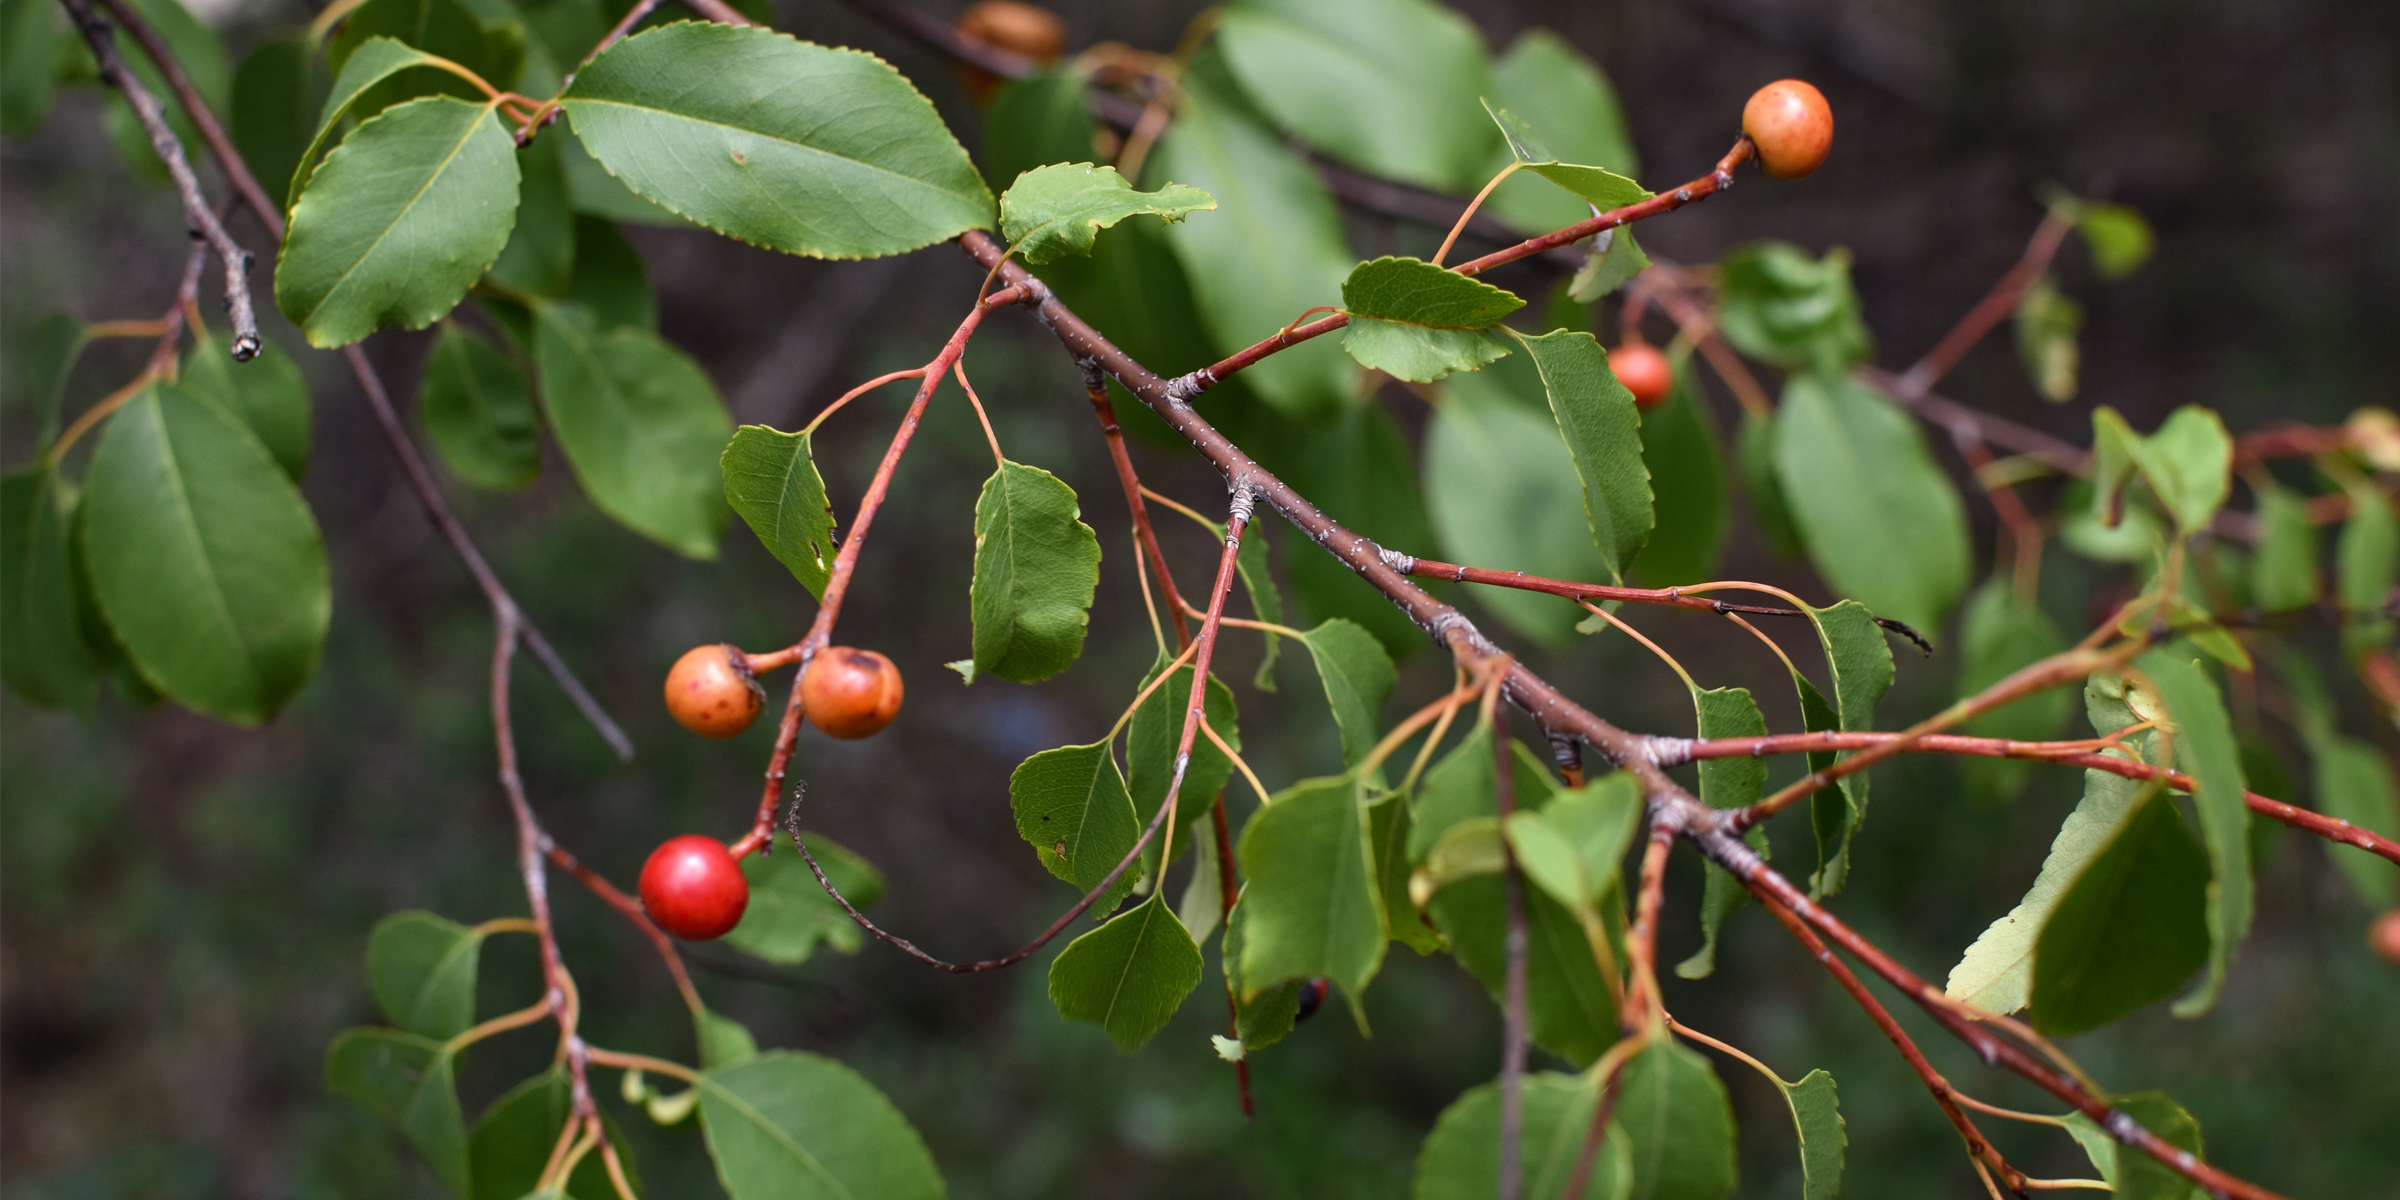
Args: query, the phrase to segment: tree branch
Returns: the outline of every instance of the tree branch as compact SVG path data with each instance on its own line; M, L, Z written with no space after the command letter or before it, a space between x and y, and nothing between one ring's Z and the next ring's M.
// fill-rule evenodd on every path
M204 196L178 136L166 122L162 102L130 71L119 53L108 21L98 16L86 0L61 0L95 56L101 80L118 88L143 127L152 146L171 177L194 239L205 241L219 256L225 277L225 307L232 326L231 355L237 362L249 362L263 349L246 275L252 255L234 242ZM112 12L121 7L110 2Z

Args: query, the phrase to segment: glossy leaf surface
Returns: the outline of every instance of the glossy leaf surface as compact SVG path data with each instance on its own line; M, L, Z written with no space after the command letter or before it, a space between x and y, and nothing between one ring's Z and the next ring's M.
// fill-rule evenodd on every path
M768 550L813 595L822 599L838 549L834 537L835 520L821 475L815 465L809 432L787 433L757 424L738 427L720 457L726 500Z

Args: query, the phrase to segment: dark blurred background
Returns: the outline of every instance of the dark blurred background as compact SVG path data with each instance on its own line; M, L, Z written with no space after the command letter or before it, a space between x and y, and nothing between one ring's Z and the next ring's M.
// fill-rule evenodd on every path
M2099 285L2080 249L2061 260L2066 287L2088 307L2083 403L2043 405L2002 335L1966 359L1948 394L2084 442L2090 403L2115 404L2145 429L2179 403L2217 406L2235 429L2400 401L2400 14L2388 0L2165 0L1560 2L1462 4L1497 48L1534 25L1557 29L1613 76L1652 184L1698 175L1727 146L1749 91L1786 74L1817 81L1839 114L1833 159L1803 183L1750 183L1643 229L1652 251L1696 263L1758 236L1849 247L1881 364L1900 368L1929 346L2016 257L2048 181L2134 205L2158 228L2157 257L2127 282ZM252 731L105 700L96 723L0 701L0 1159L15 1197L436 1196L434 1181L372 1115L322 1091L321 1050L338 1029L376 1020L362 965L365 933L386 912L420 906L469 922L523 911L484 704L487 612L403 485L336 361L302 352L317 393L316 455L305 487L330 542L338 601L318 678L272 726ZM956 1196L1394 1197L1435 1114L1497 1061L1494 1010L1462 971L1397 947L1368 999L1372 1039L1332 1012L1255 1061L1260 1116L1246 1125L1205 1036L1221 1026L1215 973L1143 1055L1120 1057L1095 1027L1062 1025L1043 993L1045 956L1012 973L951 978L876 946L783 972L706 945L691 954L703 993L771 1045L822 1051L862 1069L924 1130ZM1070 366L1031 321L1003 313L967 356L1006 445L1076 485L1108 556L1085 656L1050 686L961 685L938 664L966 653L972 503L985 449L965 405L943 396L879 524L840 638L892 654L911 687L904 719L866 743L802 739L809 823L871 858L890 879L878 917L947 957L1011 948L1071 900L1014 835L1004 779L1023 755L1105 730L1153 655L1114 485ZM534 801L562 842L621 882L666 835L744 823L770 734L706 745L672 726L656 698L666 665L695 642L788 643L813 606L737 524L714 565L676 559L595 514L554 457L529 495L452 492L505 578L640 745L623 768L538 673L519 671L518 724ZM2212 1160L2296 1197L2400 1196L2400 973L2363 953L2364 912L2312 842L2267 834L2257 925L2217 1012L2187 1023L2153 1009L2070 1047L2109 1086L2168 1089L2200 1118ZM740 419L790 426L853 380L923 361L963 310L978 274L947 247L877 264L804 262L693 232L634 229L670 338L709 368ZM1747 1048L1788 1077L1829 1067L1849 1123L1848 1196L1979 1196L1956 1139L1888 1046L1769 920L1747 911L1731 919L1715 978L1665 983L1679 1019ZM55 307L95 319L152 315L171 292L185 242L172 196L123 166L86 88L0 157L5 346ZM2027 886L2079 782L2057 771L2005 806L1969 801L1950 762L1885 767L1838 912L1932 978ZM689 1059L689 1025L649 950L585 893L556 885L562 934L598 1043ZM1636 728L1684 732L1691 718L1671 675L1620 638L1597 638L1535 660L1599 713ZM1286 658L1279 694L1237 688L1250 760L1273 785L1338 768L1338 748L1307 668ZM980 121L948 67L836 3L783 3L779 24L809 38L876 49L932 94L972 147ZM1719 1059L1740 1114L1744 1197L1796 1195L1797 1163L1780 1098L1752 1073ZM1634 618L1707 680L1757 687L1777 728L1798 726L1759 649L1673 613ZM827 429L818 454L845 519L905 395L888 389ZM1074 41L1171 48L1196 4L1063 0ZM694 1128L660 1129L619 1108L652 1196L717 1194ZM2049 1100L1976 1063L1885 993L1943 1071L1986 1101L2049 1111ZM524 1035L479 1047L461 1079L469 1113L548 1060L548 1040ZM1948 699L1956 664L1903 652L1884 723L1902 725ZM1985 1128L2035 1176L2092 1173L2057 1131L1988 1120ZM1194 455L1136 443L1150 484L1210 510L1223 493ZM524 939L495 939L484 962L485 1011L521 1006L536 984ZM1766 552L1744 518L1723 571L1822 594L1805 569ZM2044 601L2078 631L2105 572L2053 554ZM237 54L262 30L305 20L297 5L237 1L210 15ZM92 351L69 389L78 408L129 375L146 347L119 341ZM1698 865L1677 856L1662 958L1694 949ZM427 337L383 334L370 344L397 393L412 396ZM1172 516L1163 531L1187 591L1204 579L1207 538ZM1422 652L1404 664L1397 713L1443 687L1449 668ZM33 424L10 379L6 463L25 461ZM1430 239L1354 213L1363 243ZM2349 732L2394 741L2353 693ZM1257 643L1234 639L1225 676L1247 678ZM1988 562L1991 514L1970 502ZM1269 523L1278 556L1306 549Z

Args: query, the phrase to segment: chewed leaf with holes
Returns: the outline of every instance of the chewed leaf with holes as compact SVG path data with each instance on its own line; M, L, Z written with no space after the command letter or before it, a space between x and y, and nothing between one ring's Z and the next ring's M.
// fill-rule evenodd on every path
M700 224L751 244L812 257L846 259L903 253L992 223L993 200L969 157L922 94L887 63L865 52L815 45L761 28L686 22L659 27L620 42L578 69L562 104L576 136L608 172L635 193Z
M738 428L721 456L726 499L765 546L811 593L822 600L836 552L833 516L823 481L814 463L809 433L786 433L763 426L747 425Z
M1170 182L1152 192L1140 192L1112 167L1077 162L1040 167L1022 174L999 200L1001 231L1022 261L1036 265L1069 255L1090 255L1098 232L1132 216L1154 215L1171 224L1196 211L1214 210L1215 199L1202 190Z
M1141 833L1130 797L1105 740L1094 744L1047 749L1024 761L1011 775L1009 789L1018 830L1050 872L1084 893L1097 886L1131 849ZM1092 911L1105 914L1130 889L1141 871L1130 867Z

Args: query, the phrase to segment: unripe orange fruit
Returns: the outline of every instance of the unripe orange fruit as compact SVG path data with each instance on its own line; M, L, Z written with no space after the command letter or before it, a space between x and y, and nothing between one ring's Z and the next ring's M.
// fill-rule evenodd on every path
M766 696L747 665L747 656L738 648L725 643L697 646L678 659L668 674L664 690L666 706L677 721L691 731L710 738L731 738L745 731L760 713Z
M864 738L880 731L894 719L904 699L901 675L889 659L874 651L839 646L822 649L811 662L800 683L803 708L809 721L830 736L846 739Z
M953 23L953 30L966 40L1005 50L1045 65L1057 60L1065 50L1066 29L1060 18L1049 10L1014 0L984 0L967 8ZM970 64L961 64L958 69L963 83L977 103L986 102L1000 81L994 75Z
M750 893L747 880L725 844L697 834L675 837L660 845L646 862L639 879L639 891L646 912L657 925L673 935L690 940L709 940L735 929L744 914Z
M2382 913L2371 925L2368 938L2370 948L2375 955L2390 963L2400 964L2400 908Z
M1610 350L1608 357L1611 371L1632 395L1638 409L1647 411L1665 402L1673 386L1672 368L1664 354L1655 347L1646 343L1629 343Z
M1743 131L1752 140L1760 166L1770 176L1787 179L1803 177L1815 171L1828 155L1835 127L1829 105L1817 88L1804 81L1787 78L1762 87L1747 101L1743 113Z

